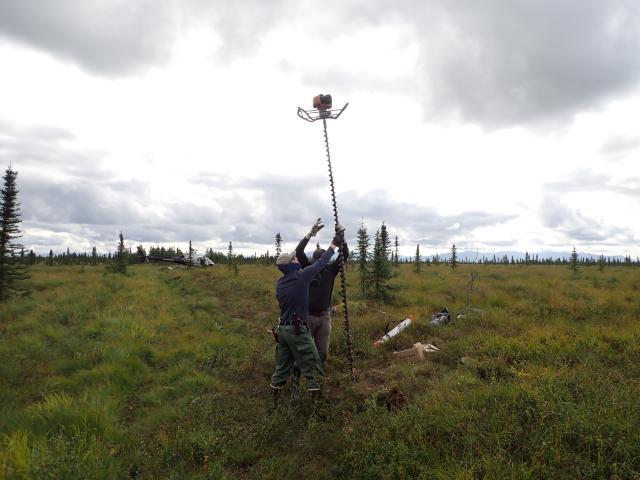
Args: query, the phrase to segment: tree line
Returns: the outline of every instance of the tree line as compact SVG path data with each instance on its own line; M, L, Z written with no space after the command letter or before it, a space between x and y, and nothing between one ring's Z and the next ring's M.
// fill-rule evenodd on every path
M26 251L23 245L19 242L21 218L18 199L17 172L9 166L3 176L3 186L0 192L0 302L7 300L10 296L24 292L23 281L29 278L28 267L35 264L58 265L107 265L112 272L126 273L127 265L144 262L149 257L171 258L182 257L192 260L196 254L190 240L185 254L179 247L150 246L148 250L141 244L134 249L125 247L123 231L120 236L115 252L98 253L97 248L92 246L91 253L67 251L55 254L51 249L47 255L36 254L33 250ZM389 282L397 273L395 268L402 264L413 263L415 272L420 273L423 266L446 264L455 269L459 263L530 265L561 265L568 264L575 273L579 267L597 265L601 271L607 266L629 265L640 266L640 258L633 259L630 255L621 258L601 255L597 258L579 257L574 247L570 257L540 258L538 254L525 253L523 259L505 255L488 257L484 255L471 261L458 259L456 244L452 245L450 253L442 256L438 254L422 257L418 243L414 257L400 257L399 252L399 241L397 235L392 242L384 221L375 232L372 241L363 220L357 232L357 245L349 260L359 273L359 285L362 296L386 301L392 298L394 288ZM208 247L203 254L216 264L227 264L236 275L240 264L272 265L282 250L282 237L279 232L275 235L274 254L267 250L260 255L255 251L253 255L235 254L231 240L225 253Z

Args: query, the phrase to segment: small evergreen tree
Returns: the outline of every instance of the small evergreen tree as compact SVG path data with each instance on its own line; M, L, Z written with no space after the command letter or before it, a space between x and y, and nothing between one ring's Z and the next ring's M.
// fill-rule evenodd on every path
M395 239L395 247L394 262L394 266L397 267L399 266L399 248L398 237L396 234Z
M452 245L451 254L451 267L454 271L457 266L457 250L455 244Z
M191 268L193 265L193 256L194 252L192 246L192 241L190 240L189 239L188 255L187 259L188 263L188 268Z
M95 246L92 247L91 259L91 263L92 265L96 265L97 263L97 250Z
M233 252L233 248L232 243L230 240L229 243L227 258L227 263L229 270L233 272L236 277L238 274L238 269L237 260Z
M602 253L599 257L598 262L598 267L600 272L604 271L605 261L604 255Z
M124 240L122 230L119 235L119 241L117 249L115 256L115 262L113 265L112 269L114 273L126 274L127 272L128 259L127 256L127 251L124 244Z
M575 247L574 245L570 258L570 267L574 275L577 274L578 268L578 255Z
M52 250L51 248L48 257L48 264L49 266L53 266L54 262L54 255Z
M275 252L276 258L281 254L282 248L282 238L280 233L278 232L275 237Z
M21 237L20 227L21 219L17 197L18 193L16 181L18 173L10 167L5 171L3 178L3 187L0 191L0 302L8 300L13 295L20 291L20 282L28 278L27 271L27 265L19 259L18 252L23 251L23 246L16 241Z
M418 243L416 250L416 252L414 260L414 269L416 273L420 273L421 269L421 264L422 262L420 252L419 244Z
M364 221L361 221L361 225L357 233L357 256L358 268L360 279L361 292L363 296L366 296L369 277L369 270L368 263L370 259L369 246L370 248L370 239Z
M390 292L391 288L387 283L393 276L391 265L389 259L391 243L384 222L375 235L371 269L371 277L372 295L376 298L386 301L391 298Z
M136 247L136 257L138 262L140 263L144 263L146 259L147 255L147 253L144 247L141 244Z

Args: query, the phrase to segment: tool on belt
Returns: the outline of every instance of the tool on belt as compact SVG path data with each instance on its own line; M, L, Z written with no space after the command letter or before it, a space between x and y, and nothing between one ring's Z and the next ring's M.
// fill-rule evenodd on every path
M293 315L293 319L294 331L295 335L300 335L301 331L301 327L302 323L299 318L296 312L294 312Z
M348 103L339 109L332 109L332 99L331 95L319 95L313 98L313 110L305 110L298 106L297 115L302 119L309 122L314 122L321 119L323 123L324 133L324 140L326 152L329 176L330 191L336 230L338 229L339 225L338 213L330 153L326 119L337 119L347 107ZM353 351L349 316L345 264L342 252L342 248L338 248L338 257L337 261L340 269L342 302L343 304L345 341L347 349L347 362L351 379L355 383Z
M276 344L278 343L278 338L279 340L278 333L278 329L277 327L273 327L270 329L266 328L267 332L271 333L273 337Z

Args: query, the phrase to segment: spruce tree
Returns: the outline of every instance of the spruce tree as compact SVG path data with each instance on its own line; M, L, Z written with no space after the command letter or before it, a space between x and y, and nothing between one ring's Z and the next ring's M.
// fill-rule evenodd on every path
M380 240L382 245L386 260L388 261L391 250L391 241L385 223L383 222L380 229Z
M570 258L570 267L574 275L577 274L578 268L578 255L574 245Z
M416 250L416 252L414 260L414 269L416 273L420 273L421 269L421 258L419 245L418 243Z
M278 232L275 237L275 248L276 252L275 254L276 258L281 254L282 244L282 238L280 233Z
M376 232L375 236L371 270L371 279L372 293L374 297L385 301L391 298L390 292L391 288L388 284L389 279L391 279L393 275L389 259L391 243L384 222L380 229Z
M194 259L193 253L192 242L193 241L189 240L188 257L187 259L188 263L188 268L191 268L193 265L193 257Z
M374 235L374 242L372 258L371 265L371 285L373 296L375 297L379 296L380 290L381 277L382 265L382 258L380 236L380 230L378 229Z
M366 297L369 278L369 268L368 264L370 259L369 246L370 248L370 239L364 221L361 221L361 225L357 232L357 254L358 268L360 279L360 283L362 295Z
M457 250L455 244L452 245L451 254L451 267L454 271L457 266Z
M5 301L21 290L19 285L21 281L27 279L27 265L20 261L19 252L23 250L23 246L16 241L21 237L20 229L21 219L17 198L18 192L16 183L17 173L10 166L5 172L3 179L3 187L0 191L0 302Z
M394 262L394 266L397 267L399 266L399 247L398 238L396 234L395 239L395 249Z
M112 268L114 273L126 274L127 272L128 259L127 256L127 251L124 244L123 234L121 230L119 237L119 241L115 257L115 262Z
M230 240L229 242L227 258L227 263L229 270L233 272L236 277L238 274L238 267L236 259L233 250L232 242Z
M146 251L143 245L138 245L137 248L136 254L140 263L144 263L146 259L147 255ZM92 251L92 255L93 257L93 253ZM92 258L92 262L93 264L93 260Z
M604 271L605 261L604 255L602 253L599 257L598 262L599 271L601 272Z

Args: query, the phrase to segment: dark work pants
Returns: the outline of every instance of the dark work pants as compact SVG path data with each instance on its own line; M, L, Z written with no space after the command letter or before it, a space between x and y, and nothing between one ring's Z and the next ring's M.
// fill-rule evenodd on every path
M285 384L291 373L291 369L295 363L301 371L301 375L306 379L308 390L319 390L321 381L324 374L322 368L319 354L313 339L310 334L309 329L305 326L301 326L299 335L295 335L295 327L291 325L278 327L278 342L276 356L277 365L274 373L271 379L271 386L274 388L282 388Z

